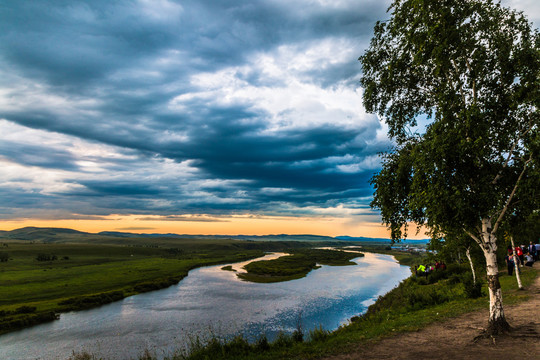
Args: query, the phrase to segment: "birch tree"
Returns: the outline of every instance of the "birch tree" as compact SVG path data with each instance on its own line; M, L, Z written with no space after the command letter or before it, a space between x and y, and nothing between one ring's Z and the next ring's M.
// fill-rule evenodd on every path
M522 14L489 1L471 0L395 0L389 9L390 19L377 22L369 48L360 58L363 69L361 83L364 89L363 103L367 111L377 113L387 125L389 134L395 145L383 158L382 170L371 179L375 190L372 206L380 209L383 221L389 227L394 241L406 237L409 223L426 226L433 233L453 233L463 230L480 247L485 258L490 301L487 333L492 335L507 331L509 327L504 314L497 260L497 233L531 164L538 161L538 146L540 91L540 36ZM428 123L425 129L417 130L418 118Z

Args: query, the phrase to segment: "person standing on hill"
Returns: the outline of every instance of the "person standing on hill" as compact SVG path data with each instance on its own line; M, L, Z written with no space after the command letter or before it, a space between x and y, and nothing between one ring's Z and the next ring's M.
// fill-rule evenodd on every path
M507 267L508 275L511 276L512 276L514 267L514 256L512 255L507 255L505 258L506 264L507 262Z
M425 266L421 264L417 269L416 274L417 276L421 276L425 275L426 266L425 268Z
M530 242L528 249L529 254L532 256L534 261L536 261L538 260L538 256L537 251L535 244L531 241Z
M519 258L519 263L522 267L523 266L524 260L523 252L520 246L516 246L515 249L516 256Z

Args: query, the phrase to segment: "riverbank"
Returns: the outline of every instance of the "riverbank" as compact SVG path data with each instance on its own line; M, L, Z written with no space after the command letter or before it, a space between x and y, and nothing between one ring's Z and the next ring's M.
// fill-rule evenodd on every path
M422 350L430 342L429 348L436 348L439 340L443 339L449 348L453 343L452 338L429 337L427 334L447 328L451 330L447 335L460 333L460 327L469 328L469 333L464 332L460 343L465 347L473 343L474 338L487 323L487 288L483 286L483 295L477 298L469 298L466 287L471 275L465 266L450 266L447 273L431 284L414 277L407 279L372 305L364 315L354 318L350 324L333 332L317 329L305 334L299 327L294 333L289 335L283 334L270 344L264 336L255 343L249 343L241 337L224 342L218 339L211 339L207 345L195 344L190 354L179 353L170 357L171 360L226 359L318 359L322 358L335 359L377 358L408 359L415 354L430 355ZM538 320L531 320L531 314L539 314L537 301L530 302L531 298L539 294L537 265L534 269L523 268L522 280L526 290L518 290L515 278L501 273L500 280L505 298L505 308L509 309L509 321L515 324L517 337L523 346L523 339L538 338ZM462 354L457 346L451 358L467 359ZM532 312L516 316L523 308L524 303ZM478 342L480 347L491 347L489 342ZM444 352L438 352L440 358L448 358ZM494 359L506 359L515 357L498 357L494 355ZM155 359L148 353L144 360ZM507 344L513 340L504 339L501 344ZM478 352L466 352L477 358ZM533 321L531 327L526 324L526 319ZM416 350L406 351L409 346ZM491 349L492 353L497 353L497 349Z
M386 337L379 341L359 344L346 353L324 358L325 360L382 359L423 359L427 358L444 359L473 359L484 358L494 360L523 359L534 358L535 354L540 354L540 276L536 276L532 283L528 280L524 290L520 291L515 288L505 295L505 315L512 328L512 332L505 336L500 336L495 339L487 338L476 338L486 326L488 311L486 307L477 311L469 312L447 320L434 322L418 331L402 333L396 336ZM540 263L536 261L535 266L537 274L540 269ZM503 275L502 279L509 280L508 275Z

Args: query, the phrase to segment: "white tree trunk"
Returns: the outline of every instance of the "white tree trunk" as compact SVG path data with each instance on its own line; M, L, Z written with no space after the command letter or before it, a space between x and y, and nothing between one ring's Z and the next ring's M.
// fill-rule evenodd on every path
M523 288L522 283L520 277L519 270L520 260L518 256L516 255L515 246L513 238L511 235L510 240L511 238L512 252L514 260L514 265L515 273L518 285L518 287L521 291Z
M470 248L468 247L466 251L466 255L469 261L472 273L473 279L473 284L476 284L476 278L475 271L472 260L470 253Z
M503 307L502 293L500 283L498 277L499 275L496 252L497 252L496 236L492 233L491 222L491 218L484 218L482 221L482 234L483 250L486 261L488 287L489 291L490 311L487 333L491 334L497 334L508 331L510 328L505 318Z

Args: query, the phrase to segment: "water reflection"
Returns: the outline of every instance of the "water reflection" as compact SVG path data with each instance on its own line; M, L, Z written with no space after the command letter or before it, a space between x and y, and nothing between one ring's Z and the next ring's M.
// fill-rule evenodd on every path
M116 359L126 359L135 357L147 348L162 357L183 346L194 336L206 336L210 329L215 335L224 336L240 333L255 339L264 331L271 339L280 331L294 331L300 318L303 329L310 330L320 326L332 330L345 323L349 318L362 312L380 295L387 292L410 274L408 267L400 266L390 256L366 253L364 257L354 259L356 266L324 266L310 273L304 278L282 283L259 284L242 281L236 277L236 272L220 270L224 265L195 269L177 285L163 290L138 295L92 310L63 314L60 320L0 337L0 359L66 359L73 350L89 350L99 356ZM238 271L245 263L232 264Z

